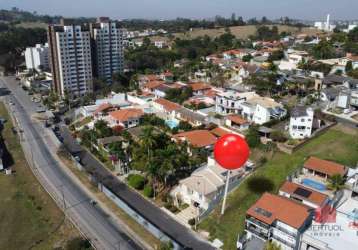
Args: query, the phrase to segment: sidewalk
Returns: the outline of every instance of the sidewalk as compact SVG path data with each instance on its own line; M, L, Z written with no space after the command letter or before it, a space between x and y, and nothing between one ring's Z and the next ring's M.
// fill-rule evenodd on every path
M54 157L60 164L59 164L62 168L68 175L77 185L81 186L86 193L91 199L96 201L97 203L109 217L112 220L119 224L131 237L134 240L145 249L154 250L154 248L144 241L129 227L121 220L114 213L111 209L109 209L105 203L98 199L97 195L90 191L88 189L69 168L59 157L57 154L57 150L60 148L61 143L54 134L53 132L47 129L44 138L48 142L48 146Z

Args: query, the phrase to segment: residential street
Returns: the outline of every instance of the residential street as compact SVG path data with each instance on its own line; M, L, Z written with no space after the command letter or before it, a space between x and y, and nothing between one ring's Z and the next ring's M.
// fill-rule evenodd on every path
M71 179L68 175L59 165L52 155L55 152L50 152L51 148L48 144L46 129L38 122L32 120L31 116L36 112L37 104L33 103L27 95L13 78L0 78L0 87L3 88L7 87L12 93L1 98L7 103L11 102L15 105L10 105L11 109L10 113L15 117L16 122L22 131L21 136L21 142L24 148L25 153L30 161L30 165L34 166L34 172L44 187L57 202L57 204L65 208L65 214L92 243L98 249L143 249L131 239L130 239L121 227L100 208L89 203L91 199L85 191Z

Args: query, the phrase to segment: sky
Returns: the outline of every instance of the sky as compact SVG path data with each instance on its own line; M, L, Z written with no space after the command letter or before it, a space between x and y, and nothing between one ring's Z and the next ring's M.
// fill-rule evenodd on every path
M297 19L314 20L323 20L329 12L332 19L358 19L358 0L0 0L0 9L9 9L13 7L17 7L24 10L32 11L36 11L40 14L61 15L67 17L87 16L86 17L108 16L115 19L137 18L160 19L172 19L177 17L196 18L209 18L218 15L229 17L233 13L244 18L259 17L278 18L284 16Z

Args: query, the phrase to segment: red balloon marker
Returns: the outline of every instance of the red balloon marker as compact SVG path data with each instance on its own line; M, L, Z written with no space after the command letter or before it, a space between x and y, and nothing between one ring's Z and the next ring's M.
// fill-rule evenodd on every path
M228 170L232 170L240 168L245 164L248 159L249 155L249 148L245 140L241 136L234 134L228 134L223 136L218 140L214 146L214 155L215 159L219 164L219 165Z
M223 202L222 207L221 214L224 214L225 208L226 199L229 185L230 174L230 170L240 169L247 161L249 157L249 148L245 140L241 136L234 134L228 134L223 136L215 143L214 148L214 157L217 163L224 168L228 170L227 172L225 190Z

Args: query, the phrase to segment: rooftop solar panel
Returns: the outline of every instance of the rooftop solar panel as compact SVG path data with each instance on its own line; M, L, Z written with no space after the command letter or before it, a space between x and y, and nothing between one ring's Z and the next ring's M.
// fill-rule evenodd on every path
M294 192L294 194L296 194L303 197L308 198L312 193L312 192L306 189L304 189L300 187L298 187Z

